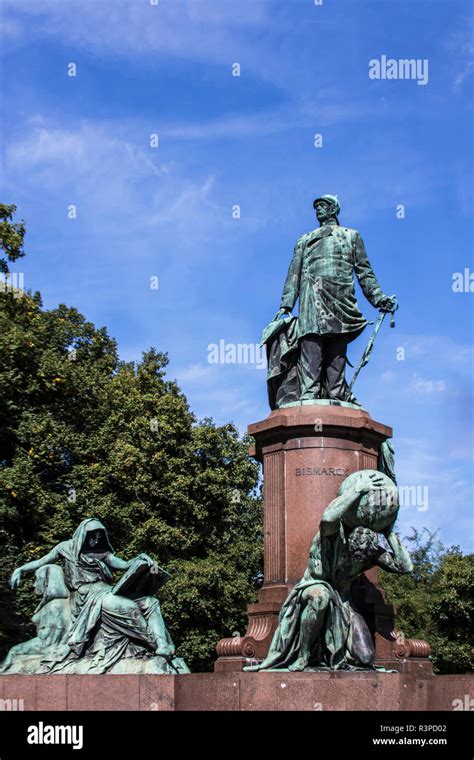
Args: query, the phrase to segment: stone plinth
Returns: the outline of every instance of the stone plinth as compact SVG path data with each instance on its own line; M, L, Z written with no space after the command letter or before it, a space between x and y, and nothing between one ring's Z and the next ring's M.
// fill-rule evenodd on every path
M216 673L239 670L252 658L260 659L266 657L277 622L279 611L292 586L301 579L306 569L310 547L324 510L335 497L342 482L351 473L364 469L378 469L380 444L392 436L392 428L375 421L365 410L345 406L309 404L272 411L265 420L250 425L248 431L255 441L255 445L249 452L263 464L264 492L264 583L259 593L259 602L248 607L249 624L245 636L221 640L217 646L218 659L215 666ZM379 585L377 570L372 570L357 590L358 601L376 642L377 657L387 664L396 659L392 648L395 640L393 607L385 604ZM401 652L402 656L426 656L430 650L425 646L421 653L419 647Z
M222 640L217 645L218 660L215 665L215 672L227 672L240 670L253 659L261 659L266 656L276 627L281 606L293 585L302 578L307 565L309 550L325 509L336 496L342 482L348 475L359 470L378 469L380 445L392 436L392 428L375 421L365 410L347 406L310 404L274 410L265 420L249 425L248 430L256 442L250 453L263 464L264 492L264 582L259 594L258 603L247 607L249 622L246 635ZM397 642L394 608L386 603L378 581L378 569L373 569L354 585L354 596L374 638L377 663L387 668L402 669L401 659L408 663L402 668L406 672L432 672L431 662L426 659L431 649L426 642L409 639Z
M44 676L0 675L0 704L2 710L51 711L75 710L80 711L253 711L266 710L289 711L409 711L430 710L451 711L474 691L474 675L437 676L420 674L360 672L289 673L269 671L258 673L210 673L175 676L169 675L50 675Z
M322 515L329 502L336 497L340 485L349 474L362 469L377 469L379 445L393 434L391 428L374 421L366 411L338 406L305 405L273 411L266 420L250 425L248 431L255 441L254 455L263 465L265 509L264 586L262 590L264 598L270 600L285 598L292 585L300 580L306 568L310 546L318 527ZM285 587L275 596L275 586Z

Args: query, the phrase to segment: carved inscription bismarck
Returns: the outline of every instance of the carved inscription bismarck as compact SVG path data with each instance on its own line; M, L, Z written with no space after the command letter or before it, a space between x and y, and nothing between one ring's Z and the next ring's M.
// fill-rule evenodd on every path
M339 468L313 467L308 467L304 468L295 468L295 476L312 476L327 475L334 476L345 477L349 474L347 468Z

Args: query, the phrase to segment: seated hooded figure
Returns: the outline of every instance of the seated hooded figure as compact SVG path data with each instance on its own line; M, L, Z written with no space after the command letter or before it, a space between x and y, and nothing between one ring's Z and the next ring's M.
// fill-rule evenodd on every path
M46 654L43 661L48 672L151 672L166 673L189 672L183 661L175 656L175 649L162 617L159 601L147 591L155 592L170 576L145 554L141 554L130 561L123 560L114 553L105 527L98 519L90 518L82 521L71 539L61 542L46 555L15 570L11 579L12 588L18 585L23 572L34 571L43 566L56 562L62 563L66 586L70 594L71 622L65 643L52 654ZM113 570L129 570L117 584L113 585Z
M28 672L41 667L41 662L44 657L54 652L58 646L65 643L71 619L70 596L65 584L62 568L57 565L49 564L40 567L35 573L35 592L41 596L41 600L35 610L32 620L36 628L36 636L32 639L14 646L9 651L0 671L4 673Z
M375 655L373 641L366 622L357 609L351 596L351 583L362 573L376 566L392 573L410 573L413 568L409 555L392 529L398 512L398 492L393 480L385 474L374 470L362 470L348 476L341 484L338 495L325 510L317 533L311 546L308 565L302 580L294 586L281 609L277 628L267 657L261 664L244 669L249 671L272 669L299 671L310 669L359 669L372 668ZM381 546L382 539L387 541L388 549Z

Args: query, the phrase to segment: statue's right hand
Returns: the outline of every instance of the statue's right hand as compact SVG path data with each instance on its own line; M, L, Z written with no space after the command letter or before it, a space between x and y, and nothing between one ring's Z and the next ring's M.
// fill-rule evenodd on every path
M21 568L16 568L10 578L10 585L11 589L15 589L19 585L21 578Z
M280 308L276 314L275 317L275 319L277 319L283 316L288 316L291 314L291 310L287 308Z
M366 494L370 493L373 489L380 489L384 484L384 479L382 473L374 473L376 472L370 474L366 480L361 483L358 489L360 494Z

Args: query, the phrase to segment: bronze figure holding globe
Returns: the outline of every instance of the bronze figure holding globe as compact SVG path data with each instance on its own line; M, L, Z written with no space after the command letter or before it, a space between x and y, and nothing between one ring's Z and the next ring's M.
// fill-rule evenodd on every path
M371 633L352 596L351 586L360 574L377 566L388 572L403 574L411 572L413 568L408 552L392 529L398 512L398 491L390 477L374 470L361 470L350 475L343 481L337 497L326 508L310 550L308 565L303 578L294 586L282 607L279 620L268 655L262 663L246 669L251 670L273 669L295 671L316 669L347 670L372 668L374 663L375 650Z

